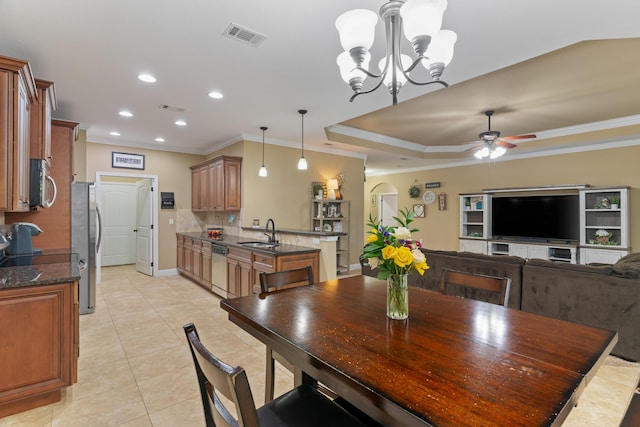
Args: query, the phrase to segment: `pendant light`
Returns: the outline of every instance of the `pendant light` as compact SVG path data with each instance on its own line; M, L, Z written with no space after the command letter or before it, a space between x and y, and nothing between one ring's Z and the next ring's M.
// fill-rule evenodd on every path
M307 162L304 156L304 116L307 112L307 110L301 109L302 110L298 110L298 112L301 116L302 130L301 135L302 149L301 154L301 158L299 159L298 166L297 165L298 170L307 170L308 167Z
M267 170L264 163L264 158L265 138L265 132L268 128L264 126L260 127L260 130L261 128L263 134L262 149L262 165L259 170L259 176L262 177L267 177Z

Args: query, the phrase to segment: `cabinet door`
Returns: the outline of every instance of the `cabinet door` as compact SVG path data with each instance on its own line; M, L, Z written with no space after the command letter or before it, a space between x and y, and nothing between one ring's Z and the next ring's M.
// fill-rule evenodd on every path
M12 112L13 98L11 89L12 87L12 73L4 70L0 70L0 178L0 210L4 211L9 210L11 206L12 182L11 175L13 171L12 162L13 153L12 134Z
M203 242L201 251L202 255L201 274L201 282L206 288L211 289L212 281L212 259L211 244L207 242Z
M546 246L539 246L531 245L528 249L528 254L527 258L532 259L536 258L539 259L549 259L549 248Z
M231 258L227 257L227 288L228 298L234 298L240 296L239 281L239 264L238 260Z
M14 160L14 196L13 211L29 211L29 163L30 155L29 151L30 129L30 101L25 84L22 79L17 79L18 83L18 98L17 121L17 149L16 151L17 155Z
M275 263L275 257L272 255L263 254L254 252L253 257L252 289L252 293L256 293L256 294L261 292L260 279L260 273L271 273L275 271L274 265Z
M252 267L250 262L240 261L239 264L239 280L240 296L245 296L253 294L252 271Z
M178 271L182 272L185 270L184 265L185 265L184 246L184 237L182 236L177 236L177 263L176 261Z
M52 82L36 79L36 86L39 97L37 101L32 104L30 116L30 158L35 158L44 159L51 163L52 158L51 139L51 124L52 112L55 108L56 103L55 96L55 90Z
M224 202L225 210L239 211L241 207L241 162L238 160L224 160Z
M509 255L512 256L516 256L525 259L529 258L529 254L528 247L525 245L513 244L509 244Z
M202 242L199 240L194 240L192 246L192 268L191 272L195 280L200 281L202 277L202 251L201 253L202 246Z
M3 373L0 377L0 404L15 401L21 398L25 401L31 397L42 393L55 391L63 387L71 385L75 359L73 354L76 319L74 319L74 284L66 283L54 285L35 286L26 288L4 290L0 292L0 333L6 348L0 352L0 365ZM0 418L8 414L0 412Z
M212 191L211 193L213 210L217 210L220 211L224 210L224 166L222 160L218 160L212 164L212 168L213 172L212 177Z
M193 239L185 237L184 240L184 270L188 275L192 275L192 249Z

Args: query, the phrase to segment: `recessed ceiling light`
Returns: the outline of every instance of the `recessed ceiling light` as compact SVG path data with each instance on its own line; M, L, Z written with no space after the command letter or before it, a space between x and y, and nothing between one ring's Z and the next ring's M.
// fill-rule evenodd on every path
M178 120L174 122L176 123L175 124L179 126L185 126L188 124L183 120Z
M116 131L113 131L109 133L109 135L116 136L120 136L120 133Z
M133 117L133 113L130 113L132 112L125 110L123 110L119 112L119 116L120 115L124 117Z
M144 73L138 75L139 80L144 81L142 82L152 83L156 82L156 78L153 76L149 74Z
M156 140L154 141L159 142L165 142L165 139L161 137L158 137L154 139Z
M221 92L217 91L212 91L210 92L209 92L208 96L214 99L221 99L223 98L223 94Z

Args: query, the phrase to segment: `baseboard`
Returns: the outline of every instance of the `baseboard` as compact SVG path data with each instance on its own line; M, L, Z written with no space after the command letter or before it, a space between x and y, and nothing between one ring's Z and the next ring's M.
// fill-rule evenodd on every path
M156 277L165 277L178 275L178 270L175 268L171 269L159 270L156 275Z

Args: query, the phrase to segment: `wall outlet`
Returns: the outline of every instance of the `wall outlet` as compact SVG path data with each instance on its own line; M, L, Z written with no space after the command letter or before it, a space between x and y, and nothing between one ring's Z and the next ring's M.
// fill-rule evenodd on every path
M169 224L172 225L174 224L174 218L169 218Z

